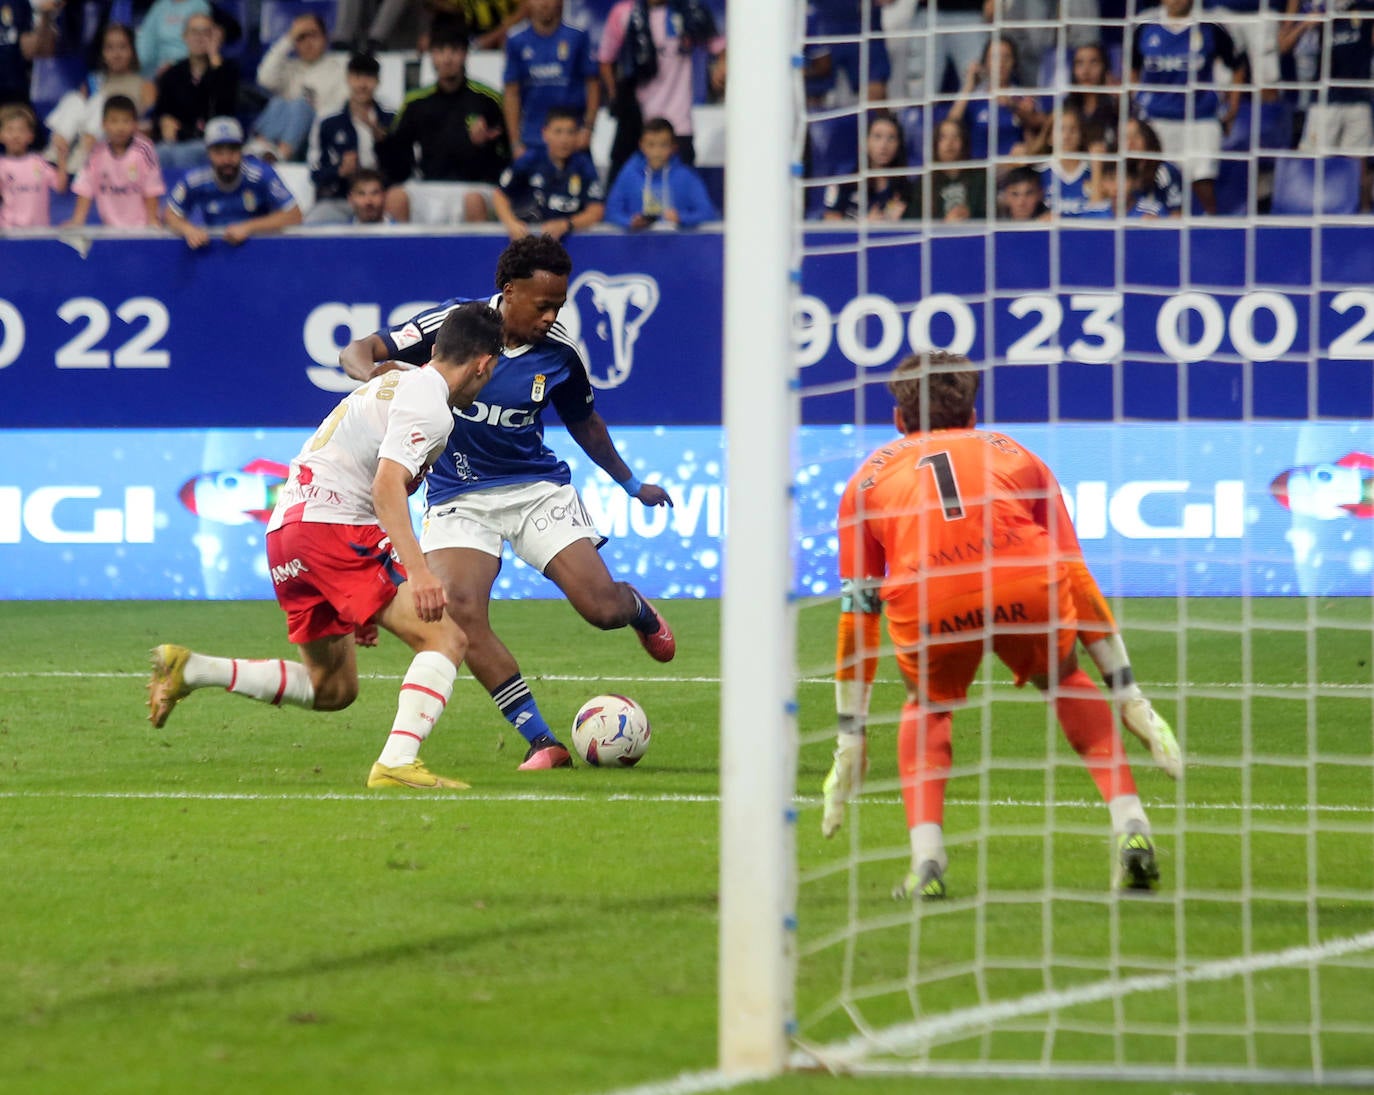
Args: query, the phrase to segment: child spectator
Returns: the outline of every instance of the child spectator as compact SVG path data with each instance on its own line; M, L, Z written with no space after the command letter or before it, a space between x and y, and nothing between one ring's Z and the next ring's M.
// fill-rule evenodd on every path
M143 74L151 79L155 79L172 66L188 56L188 41L185 36L185 28L193 15L213 16L209 0L156 0L146 12L137 30L137 52L141 60Z
M927 208L931 220L949 222L986 219L987 213L987 169L981 166L969 166L970 152L967 132L961 123L946 117L936 128L933 152L935 162L917 191L911 214L920 219ZM965 164L958 167L942 166L957 163Z
M104 132L104 105L108 98L118 95L126 96L133 102L140 118L152 107L156 96L156 86L141 74L132 31L123 24L109 23L102 32L99 65L82 87L67 92L44 120L53 138L48 157L71 172L78 171L92 148ZM65 144L66 163L60 158Z
M825 189L825 220L846 220L895 221L903 218L914 204L914 190L911 179L906 172L907 162L903 136L895 118L886 111L871 116L866 137L866 160L869 173L862 194L857 183L832 184Z
M157 80L157 98L153 113L159 160L165 168L184 169L205 163L204 132L209 119L218 116L232 116L237 113L239 73L235 62L223 58L220 52L221 32L209 15L197 13L186 20L185 31L188 55L165 71Z
M301 223L302 215L293 195L268 163L243 155L243 130L237 119L219 116L207 122L204 139L210 162L209 166L194 169L173 186L166 205L167 228L182 237L192 250L205 247L210 240L206 227L224 227L224 240L237 247L253 235L274 232ZM193 223L197 215L204 225Z
M393 113L384 109L376 102L375 95L379 83L380 65L374 57L365 53L355 53L349 59L347 66L348 101L342 110L323 119L312 132L309 159L317 199L306 220L312 224L342 221L348 217L346 198L350 178L361 169L378 169L377 144L384 140L394 119Z
M329 52L325 26L318 14L300 14L293 20L289 32L271 46L259 65L256 82L273 95L253 125L253 137L246 147L247 154L270 160L297 160L302 157L315 119L337 113L348 100L347 60L343 53Z
M1074 50L1072 60L1072 89L1064 96L1063 106L1077 108L1080 112L1085 144L1100 140L1114 150L1119 144L1119 137L1121 100L1120 95L1108 89L1115 85L1106 51L1100 43L1094 42L1081 45Z
M507 38L504 83L504 111L514 160L542 144L542 129L551 107L570 107L581 124L578 135L577 151L588 151L600 101L598 70L586 32L562 22L563 0L528 0L530 25Z
M1060 217L1073 217L1093 214L1097 211L1091 194L1092 166L1084 156L1085 148L1083 118L1077 107L1064 104L1048 128L1054 133L1054 154L1040 170L1042 187L1046 203L1051 211Z
M1039 173L1029 166L1019 166L1007 172L1000 182L998 215L999 219L1022 222L1050 220L1051 213L1044 201L1043 186Z
M691 227L720 218L700 176L677 157L674 127L666 118L653 118L644 124L639 149L629 160L616 178L607 199L606 220L632 230L639 230L660 224L669 228Z
M984 159L992 151L1001 156L1010 154L1014 146L1040 130L1045 120L1034 99L1027 95L1015 96L1009 93L1020 88L1016 80L1017 56L1013 43L1005 39L992 39L984 48L982 60L969 64L961 92L947 116L968 126L973 159Z
M31 107L17 103L0 106L0 145L5 153L0 158L0 228L45 227L50 225L50 191L61 193L67 190L68 178L65 172L31 150L36 136L37 121Z
M104 140L95 146L72 187L77 198L69 226L85 225L93 199L101 223L109 227L138 228L159 223L158 199L166 190L153 144L138 132L137 112L133 101L124 95L115 95L105 101L103 113Z
M555 106L548 110L539 146L532 148L504 173L493 201L497 219L505 226L512 240L532 234L550 235L559 240L575 229L586 229L598 223L605 217L604 190L590 155L578 149L580 113L571 107Z
M604 86L618 122L611 158L611 177L633 154L646 118L665 117L679 137L680 161L689 166L696 162L693 135L693 56L701 48L711 57L709 74L712 92L723 93L725 82L725 39L718 34L712 10L701 0L620 0L608 12L598 56Z
M1164 159L1160 140L1151 124L1143 120L1132 118L1127 125L1126 151L1132 154L1127 158L1124 201L1128 216L1150 218L1182 217L1184 180L1178 167Z

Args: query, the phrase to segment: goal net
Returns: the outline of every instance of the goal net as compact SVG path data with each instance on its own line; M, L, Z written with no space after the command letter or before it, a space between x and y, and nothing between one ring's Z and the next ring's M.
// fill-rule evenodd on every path
M1248 10L998 0L991 10L895 3L817 3L773 16L792 49L791 187L774 195L790 218L793 411L765 443L730 423L731 493L769 486L735 465L754 443L791 452L791 603L775 606L781 634L795 638L795 708L765 713L777 726L796 813L781 848L783 977L761 986L781 1001L787 1067L842 1071L1191 1081L1374 1082L1374 611L1374 313L1364 157L1371 154L1369 20L1338 6ZM821 787L837 742L834 688L839 492L867 455L896 438L887 379L904 355L934 347L965 354L981 372L978 420L1030 447L1057 475L1089 567L1112 605L1140 687L1175 730L1187 765L1177 783L1121 728L1162 877L1153 893L1112 888L1119 852L1107 806L1040 693L1014 684L990 652L954 723L944 828L944 899L892 900L891 891L913 865L895 745L905 694L885 627L867 726L870 773L834 838L821 837ZM726 252L771 246L730 204L744 189L730 180ZM732 84L731 127L770 124L737 102ZM750 66L750 46L732 44L731 78ZM732 600L754 594L731 583L727 559L726 644ZM729 999L722 999L723 1064L742 1060L726 1046ZM755 188L782 176L753 161ZM767 768L771 750L755 739L754 763ZM1080 645L1079 662L1099 684L1102 677ZM727 767L732 663L727 650ZM735 913L724 876L723 917Z

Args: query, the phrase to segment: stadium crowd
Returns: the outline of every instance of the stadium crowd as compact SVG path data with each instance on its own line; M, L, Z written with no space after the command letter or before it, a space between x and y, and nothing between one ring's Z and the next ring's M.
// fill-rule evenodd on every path
M724 0L9 0L0 11L0 229L93 223L117 227L255 224L245 235L299 223L333 225L501 223L513 238L536 232L560 237L604 223L631 229L678 229L717 219L724 189L718 164L698 168L695 123L703 104L722 102L726 83ZM935 221L1370 211L1369 158L1374 155L1374 0L1169 0L1149 8L1128 0L952 0L931 6L916 0L815 0L805 5L808 215L816 220ZM384 88L383 62L400 57L405 86Z

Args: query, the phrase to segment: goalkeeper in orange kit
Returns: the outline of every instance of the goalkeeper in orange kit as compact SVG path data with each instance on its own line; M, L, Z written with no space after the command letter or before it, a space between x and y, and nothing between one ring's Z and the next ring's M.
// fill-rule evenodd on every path
M1182 764L1172 730L1152 709L1136 684L1112 614L1086 567L1056 479L1040 459L1006 435L974 429L979 375L962 356L935 351L902 361L889 385L897 401L895 423L904 436L872 453L849 482L839 507L841 600L836 697L840 727L834 764L826 780L823 831L829 837L841 826L845 805L861 788L866 762L864 726L877 653L879 612L887 606L889 630L908 692L898 734L899 771L912 848L911 868L893 896L943 898L947 861L943 841L944 793L951 761L952 711L963 702L987 647L1012 670L1018 686L1030 681L1047 694L1070 745L1082 756L1109 809L1117 851L1116 883L1135 889L1152 889L1159 876L1150 831L1108 702L1077 662L1075 644L1081 636L1121 707L1124 720L1168 774L1177 779Z

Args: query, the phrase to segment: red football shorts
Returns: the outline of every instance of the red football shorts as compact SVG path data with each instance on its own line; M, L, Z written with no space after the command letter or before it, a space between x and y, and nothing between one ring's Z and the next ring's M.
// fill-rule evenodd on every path
M1018 687L1033 677L1050 673L1052 649L1056 667L1072 652L1076 639L1077 624L1071 583L1039 569L997 579L990 596L982 589L971 589L926 605L921 621L889 620L889 631L896 647L899 667L908 680L916 683L922 699L939 704L952 704L964 700L990 641L992 651L1014 674Z
M277 600L287 615L289 640L297 644L349 633L370 620L391 601L407 575L392 555L389 538L379 526L299 522L284 525L266 535L267 556Z

